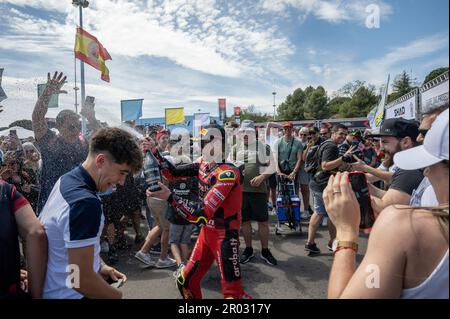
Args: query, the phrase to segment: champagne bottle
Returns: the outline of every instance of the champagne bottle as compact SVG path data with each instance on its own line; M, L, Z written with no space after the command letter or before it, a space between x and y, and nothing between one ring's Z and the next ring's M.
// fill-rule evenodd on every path
M144 172L146 188L150 190L152 192L157 191L161 189L158 183L161 179L160 169L159 164L157 160L151 151L147 151L146 154L144 162Z

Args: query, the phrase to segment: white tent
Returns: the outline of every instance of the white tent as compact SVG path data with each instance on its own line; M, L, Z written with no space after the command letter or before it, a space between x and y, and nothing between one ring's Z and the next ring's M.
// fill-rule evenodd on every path
M30 130L28 130L22 127L16 126L15 126L8 129L1 131L0 132L0 136L5 136L10 135L10 131L13 130L15 130L19 139L25 139L30 137L34 137L34 132Z

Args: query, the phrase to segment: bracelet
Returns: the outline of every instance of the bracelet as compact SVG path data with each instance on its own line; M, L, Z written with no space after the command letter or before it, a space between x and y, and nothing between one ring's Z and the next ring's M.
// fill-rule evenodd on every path
M334 253L334 254L339 251L342 250L346 249L350 249L354 251L356 255L357 251L357 249L353 247L345 246L340 246L338 247L337 247Z

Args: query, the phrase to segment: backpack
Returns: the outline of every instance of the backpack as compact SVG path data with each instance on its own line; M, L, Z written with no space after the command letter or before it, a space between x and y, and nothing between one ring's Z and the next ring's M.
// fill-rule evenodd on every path
M328 142L329 141L324 141L323 143L319 145L315 145L310 148L306 156L304 170L306 170L304 171L313 175L316 174L319 169L320 161L319 155L320 151L320 150L324 144Z

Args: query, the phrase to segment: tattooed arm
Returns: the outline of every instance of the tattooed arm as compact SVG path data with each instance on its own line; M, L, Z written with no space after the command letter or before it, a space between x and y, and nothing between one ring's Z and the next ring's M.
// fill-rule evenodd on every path
M32 127L35 135L35 139L38 140L42 138L46 134L48 127L45 117L47 112L50 99L53 94L57 94L66 93L68 92L61 89L66 79L62 72L55 72L52 78L50 78L50 73L48 73L46 86L42 94L38 99L34 108L32 115Z

